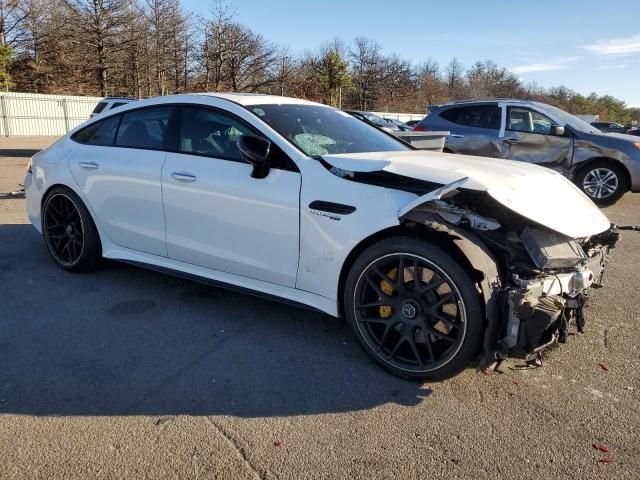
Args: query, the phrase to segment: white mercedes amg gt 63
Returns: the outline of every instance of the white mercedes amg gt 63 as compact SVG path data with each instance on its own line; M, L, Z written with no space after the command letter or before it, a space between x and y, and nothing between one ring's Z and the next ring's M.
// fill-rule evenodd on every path
M567 179L549 169L523 163L416 150L395 137L334 108L302 100L266 95L232 94L195 94L160 97L133 103L86 122L32 158L25 180L29 218L41 235L53 260L71 273L90 270L104 257L279 299L344 317L368 354L393 374L419 380L450 377L473 363L481 368L505 357L531 358L551 343L564 341L571 324L582 330L587 288L600 283L608 252L619 236L602 212Z

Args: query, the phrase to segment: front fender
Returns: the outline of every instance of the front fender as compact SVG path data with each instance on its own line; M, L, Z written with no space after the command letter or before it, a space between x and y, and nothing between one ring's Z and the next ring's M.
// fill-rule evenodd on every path
M499 305L499 296L502 285L497 259L480 238L472 233L454 225L446 223L439 219L433 214L419 210L413 210L406 214L402 219L423 225L435 232L446 233L477 274L480 279L478 283L485 308L486 325L481 362L481 368L487 368L495 359L496 348L501 321Z

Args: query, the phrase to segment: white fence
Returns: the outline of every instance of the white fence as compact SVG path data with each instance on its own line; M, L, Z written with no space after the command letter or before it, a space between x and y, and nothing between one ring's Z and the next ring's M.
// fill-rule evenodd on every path
M92 97L34 94L28 93L0 92L0 136L55 136L64 134L86 120L102 97Z
M413 120L421 120L428 114L397 113L399 112L370 112L376 115L383 118L388 118L398 120L402 122L405 122Z

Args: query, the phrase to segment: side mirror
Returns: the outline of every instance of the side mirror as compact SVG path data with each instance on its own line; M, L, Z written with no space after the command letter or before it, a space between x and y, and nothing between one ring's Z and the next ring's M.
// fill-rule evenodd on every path
M243 135L236 141L242 158L253 166L251 177L260 179L264 178L268 175L270 168L268 160L271 146L271 142L263 138L247 135Z
M561 126L557 126L553 125L555 126L551 126L550 130L550 134L556 136L563 136L565 133L565 127Z

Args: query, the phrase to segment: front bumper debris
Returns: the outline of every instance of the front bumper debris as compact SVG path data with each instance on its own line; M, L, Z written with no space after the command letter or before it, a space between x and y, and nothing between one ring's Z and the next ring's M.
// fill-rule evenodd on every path
M587 304L589 288L601 286L609 251L614 247L618 237L617 231L613 227L599 237L583 244L587 258L578 266L561 272L551 271L543 271L531 277L513 276L501 293L500 307L503 318L503 330L496 346L496 358L500 360L509 357L531 359L547 347L557 343L565 343L570 326L575 326L578 332L582 332L584 328L583 308Z

